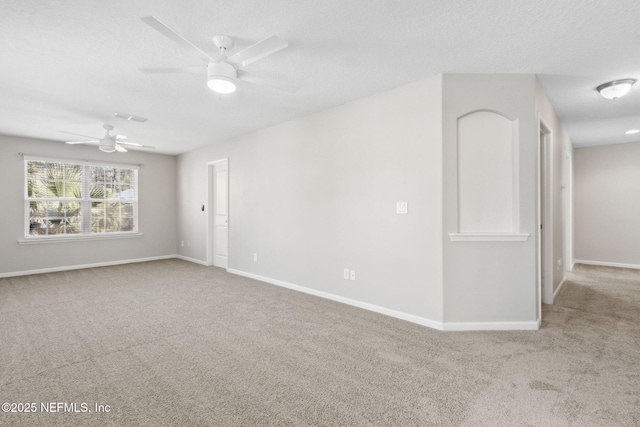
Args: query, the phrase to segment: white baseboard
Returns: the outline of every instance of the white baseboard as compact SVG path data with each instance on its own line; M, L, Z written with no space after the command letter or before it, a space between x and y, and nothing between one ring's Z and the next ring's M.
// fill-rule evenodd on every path
M250 278L282 287L324 298L353 306L404 320L437 329L442 330L442 323L421 317L390 309L348 298L317 290L262 276L234 269L227 269L228 272L234 274Z
M501 322L444 322L442 331L487 331L510 330L538 330L540 327L540 320L535 321L523 321Z
M524 322L441 322L364 302L305 287L234 269L226 269L230 273L235 274L301 292L324 298L371 311L442 331L471 331L494 330L537 330L540 326L540 321ZM202 265L208 265L204 261L176 254L169 255L86 264L47 268L34 270L20 271L5 273L0 273L0 278L57 272L134 263L176 258Z
M126 264L160 260L176 258L178 255L173 254L171 255L167 255L134 259L121 260L86 264L74 265L57 267L53 267L33 270L19 271L4 273L0 273L0 278L21 276L28 275L48 273L74 270L90 268L110 266Z
M182 260L198 264L206 266L209 266L206 262L201 260L177 254L175 257Z
M250 278L278 286L339 302L385 315L443 331L470 331L493 330L538 330L540 326L540 321L523 322L441 322L391 309L328 293L255 274L233 269L227 269L228 272L234 274Z
M556 290L554 291L552 299L552 303L555 303L556 298L560 291L562 287L563 287L567 280L566 278L567 277L563 278Z
M583 264L599 266L615 267L622 268L636 269L640 269L640 265L634 264L629 264L609 262L596 261L584 260L580 260L576 259L573 264Z

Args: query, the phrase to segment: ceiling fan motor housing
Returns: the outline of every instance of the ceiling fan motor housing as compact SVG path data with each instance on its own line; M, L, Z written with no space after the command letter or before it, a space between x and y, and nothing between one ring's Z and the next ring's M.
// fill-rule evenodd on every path
M233 65L225 62L210 62L207 67L208 75L208 86L213 90L220 93L229 93L234 91L236 86L237 71Z

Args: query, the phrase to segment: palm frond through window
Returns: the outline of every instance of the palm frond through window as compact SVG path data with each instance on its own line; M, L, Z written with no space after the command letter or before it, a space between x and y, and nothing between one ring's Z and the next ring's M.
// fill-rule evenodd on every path
M137 210L138 196L137 192L138 168L117 167L95 164L79 164L56 161L36 160L25 160L26 180L25 209L25 233L26 237L123 232L137 232Z

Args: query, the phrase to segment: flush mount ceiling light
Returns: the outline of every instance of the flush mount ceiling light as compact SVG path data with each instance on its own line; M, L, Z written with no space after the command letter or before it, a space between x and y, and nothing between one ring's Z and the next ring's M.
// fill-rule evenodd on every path
M236 89L237 70L231 64L224 62L210 62L207 67L208 75L207 83L209 88L215 92L223 94L233 93Z
M640 133L640 130L638 129L630 129L632 130L627 130L625 133L625 134L630 135Z
M609 82L601 85L597 87L597 91L606 99L616 99L621 97L627 94L630 90L632 86L636 83L636 79L623 79Z

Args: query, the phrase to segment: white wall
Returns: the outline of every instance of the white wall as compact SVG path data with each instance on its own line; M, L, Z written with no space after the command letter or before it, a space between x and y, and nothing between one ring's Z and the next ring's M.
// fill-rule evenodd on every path
M431 78L330 109L179 156L178 161L178 190L179 194L178 239L186 242L179 250L181 255L202 261L206 260L206 213L200 210L206 202L207 162L228 157L230 176L230 247L229 268L434 321L442 321L442 215L441 76ZM395 214L397 201L408 201L409 215ZM356 281L343 280L343 268L356 270ZM253 262L253 253L258 253L258 262Z
M574 191L575 253L576 262L586 261L596 263L620 265L640 268L640 142L584 148L574 149Z
M156 154L131 151L127 153L104 153L91 146L71 146L61 143L8 136L0 136L0 145L2 152L0 159L0 176L2 180L0 196L5 208L0 209L0 274L5 276L32 271L56 269L88 264L115 262L175 255L176 251L176 157ZM139 231L145 235L139 238L19 245L18 240L24 238L24 161L19 153L70 159L84 159L145 164L139 170Z
M443 137L444 185L443 189L444 277L444 322L468 324L480 322L500 323L527 322L530 328L537 321L536 290L536 177L537 124L534 111L535 75L488 75L446 74L443 78ZM448 234L458 232L457 139L457 119L476 110L490 110L518 120L518 140L519 232L531 234L524 242L451 241Z

